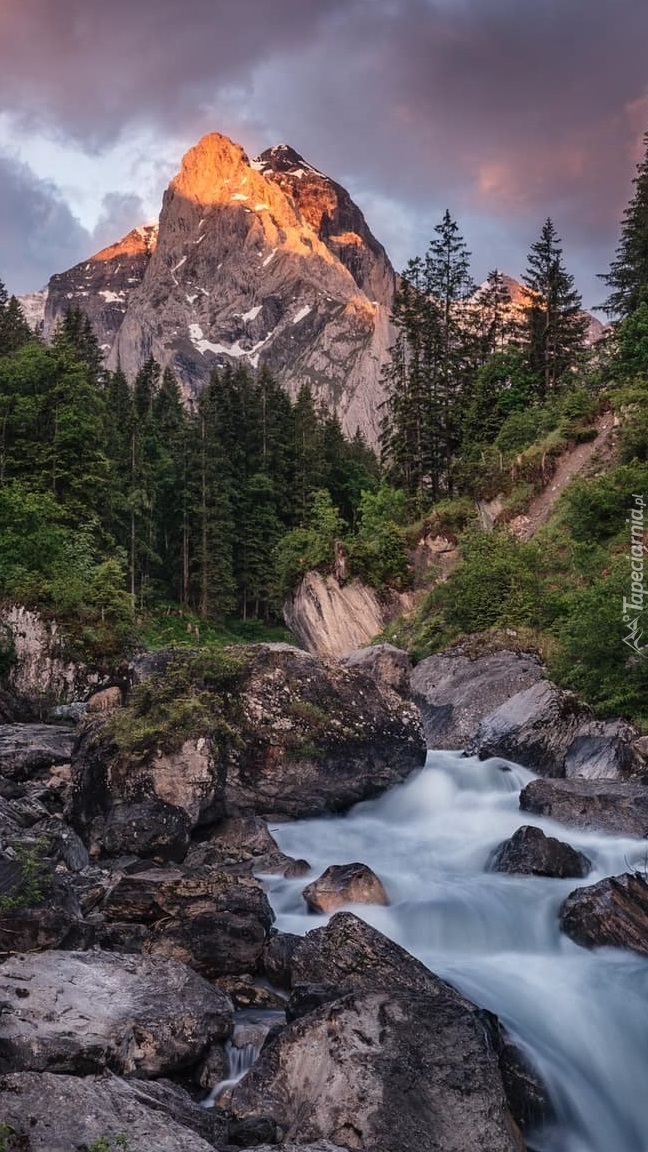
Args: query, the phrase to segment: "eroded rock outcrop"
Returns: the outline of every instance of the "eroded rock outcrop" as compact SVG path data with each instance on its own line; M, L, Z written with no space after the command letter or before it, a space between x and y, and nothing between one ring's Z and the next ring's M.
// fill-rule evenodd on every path
M357 580L343 585L332 575L325 576L318 572L308 572L295 592L284 603L283 612L287 626L308 652L326 658L344 657L368 644L384 627L385 621L382 608L374 591Z
M37 612L19 605L14 605L3 610L0 616L0 625L11 638L15 659L7 675L8 686L21 700L24 713L19 719L37 718L54 703L66 703L83 698L100 680L95 670L71 659L66 655L65 636L56 620L46 620Z

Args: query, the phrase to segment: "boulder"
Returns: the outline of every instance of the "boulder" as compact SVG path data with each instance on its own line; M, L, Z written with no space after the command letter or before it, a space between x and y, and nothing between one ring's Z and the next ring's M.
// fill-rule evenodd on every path
M639 770L639 762L633 747L637 732L624 722L604 722L595 720L590 709L572 693L559 689L549 681L540 681L510 698L483 720L469 749L481 758L500 757L514 761L546 777L576 776L594 779L621 779Z
M186 854L190 843L191 822L185 808L158 800L149 800L134 804L118 803L111 809L103 829L101 848L103 854L110 856L135 855L146 858L150 857L164 861L181 861Z
M415 667L411 675L411 691L413 699L420 709L428 747L435 748L463 750L471 744L482 720L510 697L540 681L543 675L543 668L538 658L531 653L519 653L506 650L474 657L468 654L464 646L459 646L446 652L426 658Z
M356 650L341 658L343 667L359 669L372 678L380 687L391 689L407 700L411 697L410 680L412 665L410 656L404 651L390 644L384 643Z
M86 710L88 714L109 712L121 706L122 702L122 693L120 688L116 686L111 686L94 693L90 697L87 702Z
M262 961L263 971L270 982L275 986L281 989L290 989L292 980L291 976L293 961L296 955L301 949L303 945L303 938L295 934L279 932L272 929L264 946Z
M139 946L152 956L169 957L187 964L212 979L222 975L252 974L258 969L268 933L274 918L265 892L257 881L209 871L190 875L186 870L149 868L119 877L105 899L101 912L108 924L147 926L146 934L132 939L131 947Z
M400 990L354 991L288 1025L262 1053L254 1066L232 1091L229 1110L239 1123L265 1123L302 1144L323 1139L346 1147L405 1152L436 1148L454 1152L522 1152L525 1145L508 1109L496 1057L477 1010L446 985L427 995Z
M0 726L0 773L6 778L21 781L27 780L35 776L46 776L51 766L65 763L70 761L75 738L74 730L54 725L36 724L10 724Z
M619 835L644 837L648 836L648 788L639 784L614 781L594 781L578 779L564 780L548 780L538 779L530 782L520 793L520 809L541 816L550 817L559 822L577 828L607 832Z
M404 779L425 762L426 749L417 709L358 671L341 668L337 663L319 660L298 649L280 644L250 646L231 654L241 663L236 685L200 687L202 704L213 695L213 717L202 715L201 725L212 725L210 732L185 739L180 748L153 746L136 754L120 748L110 721L104 725L96 717L85 728L74 751L74 788L71 808L72 822L86 842L100 843L106 819L116 804L160 800L186 810L192 828L218 825L226 816L301 818L346 809L361 799L371 798ZM153 696L172 660L199 660L200 654L168 652L140 664L134 679L150 683L149 696ZM127 708L115 715L128 719Z
M3 1002L3 1038L0 1053L0 1072L49 1071L82 1075L109 1069L124 1075L160 1076L195 1064L209 1045L230 1035L234 1011L228 998L184 965L173 960L107 953L50 951L45 953L16 955L0 964L0 996Z
M267 824L261 817L249 816L231 818L211 828L203 840L191 846L185 861L187 868L208 867L243 875L257 873L285 875L293 868L297 876L306 874L311 870L307 862L295 860L281 851L269 831Z
M43 715L53 703L66 703L84 698L91 689L97 686L100 679L96 669L71 658L63 629L57 621L45 618L36 611L21 605L12 605L0 609L0 630L9 633L16 658L7 675L7 688L20 699L19 719Z
M512 837L498 846L489 862L489 871L502 873L532 875L562 878L581 878L587 876L591 869L591 861L583 854L555 838L546 836L542 829L527 825L519 828Z
M86 1149L105 1145L107 1152L128 1148L138 1152L212 1152L226 1135L216 1113L207 1113L196 1104L186 1092L174 1085L122 1079L114 1075L88 1076L57 1075L50 1073L21 1072L0 1077L0 1115L8 1130L8 1148L30 1152L68 1152L72 1149Z
M389 900L382 882L367 865L360 863L354 863L343 865L332 865L318 878L303 889L302 894L310 911L326 914L331 913L346 904L360 903L384 905L389 905Z
M648 956L648 884L643 876L636 873L627 873L620 876L606 878L594 885L578 889L568 896L560 910L560 928L575 942L585 947L598 947L605 946L626 948Z

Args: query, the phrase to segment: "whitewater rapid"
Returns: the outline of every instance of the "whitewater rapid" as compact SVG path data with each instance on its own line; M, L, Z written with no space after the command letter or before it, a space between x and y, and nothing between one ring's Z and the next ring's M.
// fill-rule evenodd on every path
M310 860L313 878L330 865L361 861L373 868L383 881L391 902L389 907L350 905L351 910L401 945L478 1004L497 1013L543 1075L554 1099L559 1125L535 1135L530 1145L539 1152L648 1152L648 960L617 949L582 950L558 930L558 910L565 897L577 887L593 884L604 877L646 867L646 841L580 831L519 811L519 791L535 776L521 767L498 760L481 761L452 752L431 752L421 773L377 800L360 804L344 817L304 821L273 827L273 835L285 853ZM591 874L583 881L500 875L484 871L493 849L523 824L533 824L585 853L594 865ZM279 930L302 933L327 922L328 917L308 914L300 892L308 880L266 879Z

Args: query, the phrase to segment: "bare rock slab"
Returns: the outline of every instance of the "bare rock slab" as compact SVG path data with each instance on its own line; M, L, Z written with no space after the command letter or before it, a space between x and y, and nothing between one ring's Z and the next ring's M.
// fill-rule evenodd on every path
M435 655L421 661L411 673L411 696L420 708L428 746L432 748L463 750L471 744L482 720L510 697L540 681L543 675L543 666L533 654L502 651L473 658L460 646L447 652Z
M52 951L39 954L18 954L0 965L0 998L3 1003L3 1037L0 1046L0 1072L39 1071L84 1074L109 1069L126 1075L160 1076L195 1063L209 1044L229 1036L234 1015L228 998L183 964L167 959L105 953Z
M606 832L621 835L644 837L648 836L648 788L643 785L617 781L593 781L581 779L559 780L538 779L525 786L520 795L520 809L537 815L549 817L569 826Z
M560 916L561 929L578 944L588 948L605 946L626 948L648 956L648 884L643 877L635 873L627 873L617 877L606 878L594 885L579 889L569 895L561 907Z
M7 778L17 780L26 780L33 776L48 770L51 766L69 762L76 734L70 729L54 725L36 724L0 725L0 773Z
M489 871L511 874L533 875L560 878L584 878L591 870L591 863L585 855L554 837L548 837L541 829L527 825L518 829L512 837L502 843L495 851L489 865Z

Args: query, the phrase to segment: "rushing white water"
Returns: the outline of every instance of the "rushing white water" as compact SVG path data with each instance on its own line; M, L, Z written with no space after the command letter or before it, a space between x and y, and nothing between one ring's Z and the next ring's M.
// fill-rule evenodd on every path
M558 931L558 908L566 896L578 886L636 868L646 869L646 841L579 831L519 811L518 792L534 775L521 767L494 760L481 762L450 752L432 752L422 772L378 800L359 805L344 817L297 822L272 829L283 851L310 860L315 877L329 865L361 861L372 867L383 881L391 901L390 907L349 906L354 912L389 936L476 1002L496 1012L532 1058L552 1092L559 1118L558 1127L539 1133L532 1146L540 1152L648 1152L648 960L613 948L588 951L578 947ZM523 824L533 824L586 853L594 869L584 881L498 875L484 871L492 850ZM300 892L307 880L269 880L269 894L281 930L302 933L329 919L308 914Z

